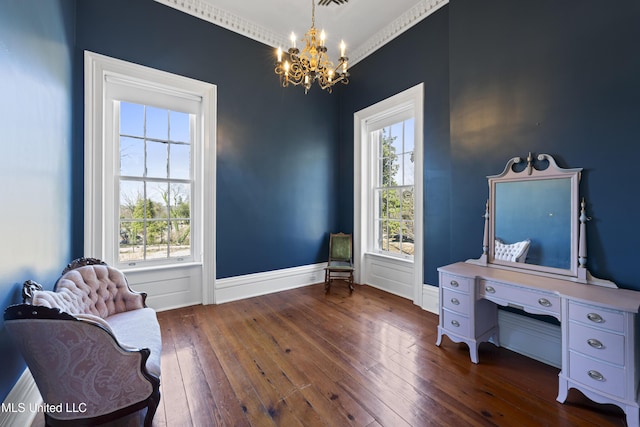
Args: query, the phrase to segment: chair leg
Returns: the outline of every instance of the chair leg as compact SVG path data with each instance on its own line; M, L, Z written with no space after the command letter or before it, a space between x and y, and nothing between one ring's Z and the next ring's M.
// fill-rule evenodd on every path
M328 294L330 291L331 282L330 275L329 270L325 271L325 294Z
M149 399L147 408L147 412L144 421L144 427L152 427L152 422L158 406L160 398L160 394L158 389L157 395L156 393Z
M354 285L353 287L354 279L352 271L350 274L349 281L349 288L350 294L352 294L354 290Z

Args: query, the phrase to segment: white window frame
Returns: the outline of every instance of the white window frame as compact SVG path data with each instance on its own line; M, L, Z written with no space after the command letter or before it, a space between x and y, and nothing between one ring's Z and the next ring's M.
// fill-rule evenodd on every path
M356 282L361 283L368 277L367 264L364 257L377 257L398 260L412 270L413 284L413 303L420 305L422 301L423 273L423 224L424 220L423 209L424 191L423 178L424 148L423 115L424 83L415 86L357 112L354 115L354 262L356 269ZM369 130L373 127L382 127L397 120L398 115L407 112L414 117L414 155L415 159L414 170L414 234L414 259L402 259L373 252L373 241L375 237L372 219L375 205L372 199L372 160L375 154L369 136Z
M84 178L85 182L84 197L84 255L102 259L112 265L118 265L117 250L114 246L113 237L118 225L118 217L113 217L118 199L116 192L117 188L114 177L119 160L113 146L114 129L107 124L112 123L114 110L107 98L107 80L130 85L130 90L153 91L159 96L182 97L185 101L198 99L201 103L199 134L203 143L192 153L194 169L198 175L195 180L203 184L197 189L201 203L192 207L192 218L201 220L201 230L192 235L194 252L192 263L203 266L202 284L208 283L207 291L203 291L203 303L207 304L214 301L215 263L215 169L216 89L214 85L90 52L85 50L85 165ZM134 267L129 270L153 268L153 263L140 263L140 267Z

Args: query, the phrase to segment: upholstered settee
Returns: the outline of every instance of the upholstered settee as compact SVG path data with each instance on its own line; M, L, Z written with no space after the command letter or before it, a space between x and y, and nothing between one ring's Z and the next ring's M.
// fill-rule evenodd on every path
M24 303L8 307L5 312L5 328L22 354L43 398L46 425L97 425L147 408L144 424L150 426L160 399L160 376L161 334L155 311L145 305L146 294L131 291L123 273L97 259L82 258L70 263L56 283L53 291L44 291L40 285L31 281L25 282L23 293Z

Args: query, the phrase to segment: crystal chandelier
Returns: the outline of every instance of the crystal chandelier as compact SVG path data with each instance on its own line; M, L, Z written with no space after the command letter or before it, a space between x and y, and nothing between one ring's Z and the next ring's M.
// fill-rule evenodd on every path
M343 40L340 45L340 58L337 66L328 60L324 29L319 35L315 27L315 4L312 0L312 25L303 38L305 45L301 53L296 47L296 37L293 32L290 38L292 45L286 54L279 47L277 51L277 61L275 69L275 73L279 75L282 86L286 87L290 84L303 86L306 94L316 80L322 89L331 93L333 85L339 82L348 85L348 59L345 55L346 47ZM283 54L289 57L283 63Z

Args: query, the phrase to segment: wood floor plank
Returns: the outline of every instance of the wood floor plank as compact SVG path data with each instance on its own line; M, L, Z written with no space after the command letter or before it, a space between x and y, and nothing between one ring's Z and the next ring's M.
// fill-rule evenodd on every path
M486 343L480 346L480 365L471 363L468 346L445 339L440 347L435 346L439 316L424 311L410 301L368 286L358 286L351 296L347 288L336 282L327 296L321 284L219 305L189 307L157 313L163 336L161 403L153 423L154 427L193 426L303 426L307 427L328 426L396 427L401 426L517 426L521 427L592 426L608 427L625 425L624 412L615 406L596 404L572 389L565 404L557 403L558 369ZM41 416L31 425L40 427L45 424Z

